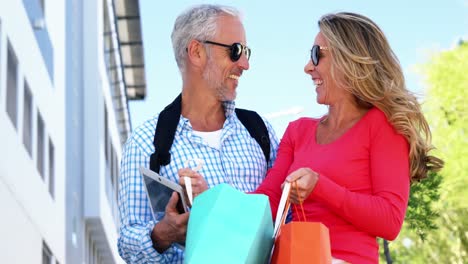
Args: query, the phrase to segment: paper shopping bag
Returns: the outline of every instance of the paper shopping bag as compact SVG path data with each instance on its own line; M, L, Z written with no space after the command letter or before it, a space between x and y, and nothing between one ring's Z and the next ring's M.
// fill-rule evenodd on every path
M281 231L275 245L271 262L273 264L299 264L303 263L312 264L320 264L331 263L331 255L329 233L328 228L321 223L313 222L291 222L281 227Z
M285 224L286 215L290 207L289 196L292 188L291 183L287 182L284 186L276 216L276 221L274 230L275 238L275 243L270 264L300 264L304 263L311 264L328 264L332 261L330 245L329 232L328 228L324 225L320 223L307 221L302 201L300 201L301 214L298 214L298 218L302 215L303 222L292 222ZM296 191L298 192L297 183L293 182ZM297 209L294 213L298 213Z
M267 262L273 242L273 226L268 196L257 194L245 194L226 184L222 184L210 189L195 198L190 215L187 232L185 254L185 263L198 264L221 263L225 264L234 263L245 263L262 264Z

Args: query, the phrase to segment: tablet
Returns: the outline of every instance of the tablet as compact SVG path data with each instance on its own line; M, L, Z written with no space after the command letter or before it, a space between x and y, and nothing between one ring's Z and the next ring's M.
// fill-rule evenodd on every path
M161 176L157 173L147 168L141 167L140 171L142 175L145 188L151 207L154 219L159 221L164 215L166 206L169 201L171 196L174 191L178 193L179 199L177 206L177 210L181 213L185 213L189 210L182 187L180 185Z

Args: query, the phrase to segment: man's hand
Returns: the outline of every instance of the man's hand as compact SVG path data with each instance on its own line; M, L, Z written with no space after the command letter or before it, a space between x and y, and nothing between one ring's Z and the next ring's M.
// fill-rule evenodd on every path
M298 204L308 198L308 197L315 187L319 178L319 174L313 171L309 168L301 168L291 173L286 179L285 182L290 182L291 184L290 199L291 203ZM295 185L297 183L297 191Z
M172 243L179 242L185 242L188 221L189 217L189 213L179 214L176 207L179 198L177 193L173 192L171 197L166 207L165 214L164 218L154 226L151 235L151 240L152 238L154 248L160 253L162 253L170 247Z
M183 187L184 191L185 192L186 192L185 183L184 177L189 177L191 178L192 188L193 197L195 198L195 197L203 192L208 189L208 185L206 181L201 174L191 169L187 168L182 168L184 169L179 169L178 173L179 177L179 184Z

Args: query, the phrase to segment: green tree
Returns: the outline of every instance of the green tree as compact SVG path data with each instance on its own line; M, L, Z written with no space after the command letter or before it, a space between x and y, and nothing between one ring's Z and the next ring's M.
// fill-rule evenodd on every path
M438 149L433 152L445 161L445 167L437 174L430 175L429 181L418 186L418 191L412 188L412 192L423 194L422 202L438 196L430 191L437 183L437 178L441 179L440 190L440 198L433 204L438 214L428 214L435 219L436 230L433 226L423 224L418 227L422 222L412 225L410 211L421 213L429 209L423 204L417 203L409 205L407 220L398 239L390 244L393 259L395 263L466 263L468 256L468 128L468 105L467 101L468 81L468 43L461 42L459 46L449 51L443 52L437 55L423 68L429 88L423 108L432 130L433 136L433 143ZM425 231L426 235L421 236L421 231Z

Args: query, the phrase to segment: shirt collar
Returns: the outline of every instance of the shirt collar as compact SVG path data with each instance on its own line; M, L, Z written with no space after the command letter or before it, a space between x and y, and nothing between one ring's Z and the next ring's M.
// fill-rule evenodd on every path
M225 112L225 114L226 118L230 117L233 113L235 110L235 101L223 101L223 105Z

